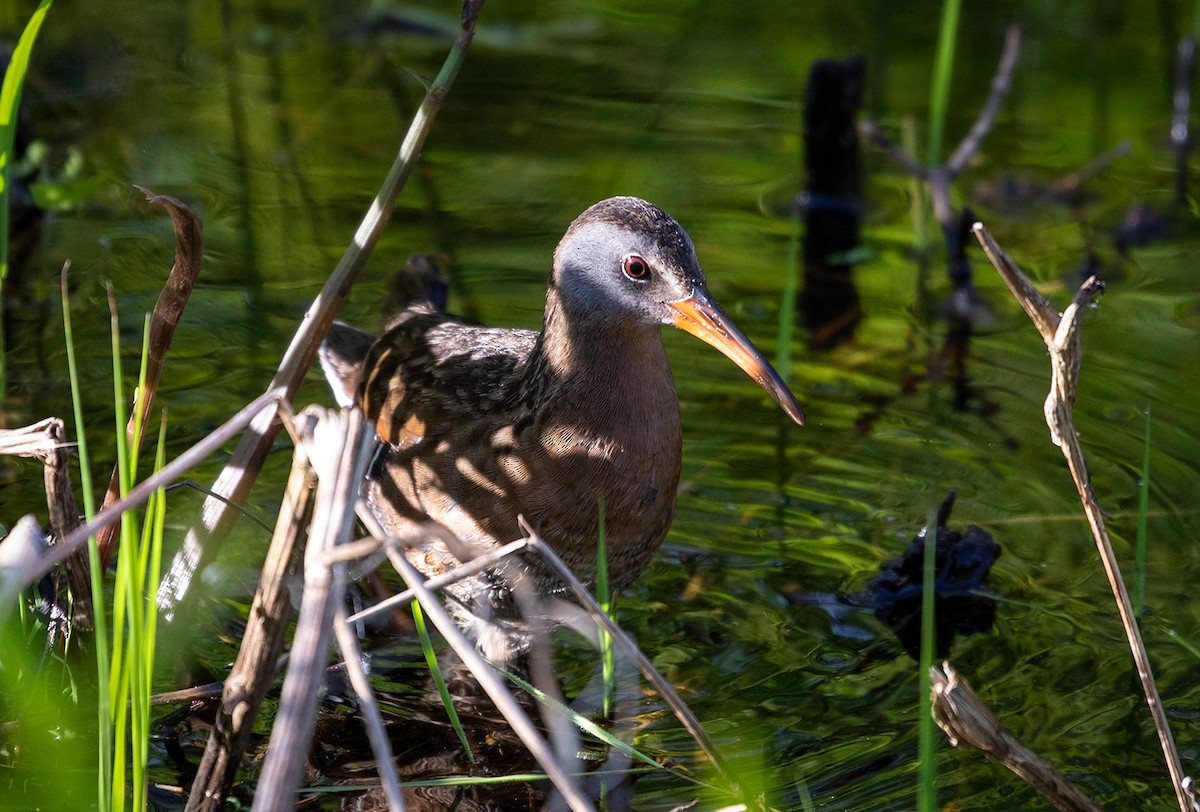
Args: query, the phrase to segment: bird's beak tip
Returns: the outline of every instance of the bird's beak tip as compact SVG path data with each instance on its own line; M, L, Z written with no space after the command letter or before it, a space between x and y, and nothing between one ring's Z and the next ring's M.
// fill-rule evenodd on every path
M757 349L716 304L706 297L694 295L669 304L673 312L673 325L699 338L719 350L733 361L765 390L788 415L799 425L804 425L805 420L802 410L787 385Z

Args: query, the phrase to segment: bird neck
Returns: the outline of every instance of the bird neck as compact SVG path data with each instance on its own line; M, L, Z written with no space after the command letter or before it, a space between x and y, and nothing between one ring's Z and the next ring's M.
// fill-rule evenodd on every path
M647 423L658 423L661 416L650 413L663 410L665 404L677 416L677 398L659 327L625 314L600 313L586 308L570 308L553 282L549 287L543 326L526 371L526 382L537 386L536 400L551 398L559 401L558 408L592 412L598 422L642 419Z

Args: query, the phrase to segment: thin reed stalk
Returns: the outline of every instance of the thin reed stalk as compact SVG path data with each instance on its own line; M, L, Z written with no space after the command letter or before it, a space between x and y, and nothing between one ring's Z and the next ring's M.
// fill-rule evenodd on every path
M106 613L103 608L103 573L96 536L93 532L87 536L94 622L94 647L96 660L97 688L97 807L100 812L108 812L111 808L112 767L113 760L112 747L113 736L109 692L109 672L110 654ZM69 262L63 267L60 279L64 333L77 445L80 463L80 475L85 517L90 524L95 516L95 495L91 474L90 456L84 428L83 411L74 346L71 313L67 280L69 268Z
M613 602L610 588L607 561L605 506L602 496L599 500L598 521L598 546L597 550L596 599L602 611L612 619ZM599 647L601 660L602 696L602 714L606 719L611 713L614 689L615 665L613 646L611 636L601 627L599 633Z
M410 608L425 660L452 728L458 738L469 763L475 764L476 760L460 718L454 705L452 697L439 665L420 602L414 600L411 604Z
M113 596L113 623L112 656L110 663L110 706L112 710L115 740L112 789L114 809L120 812L125 808L125 782L128 754L125 743L132 740L129 727L129 704L124 700L131 692L129 681L133 669L126 667L127 624L132 624L137 616L131 603L137 598L132 591L136 583L133 556L124 554L119 561ZM111 284L108 290L110 313L110 333L112 360L114 416L116 421L117 464L121 494L125 495L131 486L130 450L124 430L127 419L120 348L118 316ZM130 512L123 512L120 521L122 541L129 550L133 549L134 526ZM129 636L136 637L140 630L130 629Z
M1076 293L1071 303L1061 314L1052 307L980 222L973 229L989 258L1042 337L1051 357L1051 389L1044 405L1044 415L1054 443L1062 452L1075 485L1117 607L1147 704L1153 720L1181 812L1194 812L1186 784L1190 780L1185 776L1139 626L1106 528L1104 514L1095 493L1074 423L1073 408L1082 358L1079 342L1080 316L1105 286L1094 276L1087 279Z
M303 320L279 364L267 391L282 391L284 400L290 403L306 374L318 347L355 280L369 258L391 216L397 196L414 169L435 118L467 55L483 0L464 1L460 31L449 54L428 90L401 144L392 165L353 238ZM277 410L269 408L253 419L252 430L246 433L213 486L213 495L205 501L200 522L188 533L160 589L158 601L166 619L172 618L175 606L185 597L197 569L214 555L237 514L228 505L244 501L278 432Z
M148 806L148 774L150 727L150 701L154 662L156 606L148 597L156 593L165 521L165 491L159 486L148 499L139 533L134 511L124 511L121 517L121 550L114 589L112 658L110 663L109 698L114 733L112 803L115 810L124 810L127 796L124 785L130 772L132 809L143 810ZM121 360L118 315L110 287L115 419L120 493L124 498L135 485L145 400L137 400L132 419L134 430L128 438L125 431L129 422ZM145 388L150 344L150 315L145 316L138 390ZM155 464L155 473L165 466L165 416L161 424Z
M930 106L929 135L926 166L933 167L939 165L942 146L956 44L958 22L960 14L961 0L944 0L939 35L937 57L934 78L931 85Z
M343 603L336 606L333 626L336 639L343 658L350 681L358 699L359 708L376 761L377 769L390 812L405 812L402 789L395 765L394 756L380 709L373 692L362 659L362 653L353 629L346 622L346 612Z
M784 284L780 302L775 369L785 383L789 381L791 362L791 347L794 335L800 272L801 236L803 216L799 206L795 206L784 272Z
M936 630L935 619L936 597L936 562L939 527L937 510L933 510L928 516L924 540L921 633L919 680L918 756L919 768L918 799L918 812L933 812L937 806L936 789L936 728L932 711L932 681L931 672L936 652Z

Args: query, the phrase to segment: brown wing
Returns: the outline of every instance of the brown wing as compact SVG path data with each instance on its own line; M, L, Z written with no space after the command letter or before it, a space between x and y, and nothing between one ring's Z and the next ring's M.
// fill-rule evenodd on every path
M429 436L436 436L467 420L505 408L520 377L538 335L528 330L478 327L446 314L414 309L404 312L372 346L364 362L357 399L382 439L403 448Z

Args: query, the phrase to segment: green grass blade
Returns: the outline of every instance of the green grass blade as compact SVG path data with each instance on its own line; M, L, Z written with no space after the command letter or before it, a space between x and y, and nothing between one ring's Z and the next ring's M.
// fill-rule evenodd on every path
M598 498L598 540L596 586L596 600L603 612L612 618L612 607L607 564L605 506L603 495ZM615 675L615 665L613 647L611 637L604 628L599 628L599 635L603 687L602 714L606 718L610 715Z
M129 614L125 609L128 599L129 578L127 567L131 562L126 555L119 555L117 561L117 575L114 586L112 656L110 665L111 683L111 692L110 700L114 709L124 704L125 685L119 677L124 671L126 624ZM109 292L110 316L110 336L113 383L113 396L119 489L121 497L125 495L129 487L128 470L128 452L125 433L126 423L126 406L122 384L122 370L119 335L119 321L110 285ZM128 541L132 526L127 516L121 516L120 544L124 546ZM114 771L114 778L119 782L123 781L122 773ZM123 758L123 753L117 752L118 759ZM118 743L122 740L118 734Z
M113 755L113 735L110 704L109 667L110 651L108 641L107 621L104 605L103 577L96 537L92 535L89 539L89 560L95 631L94 647L96 656L98 745L97 805L99 812L110 812L111 798ZM67 268L64 267L61 279L63 325L78 453L80 462L81 486L85 515L89 521L95 516L95 495L90 469L90 460L84 427L83 412L74 345L67 281Z
M147 771L150 730L150 702L154 655L155 596L161 563L162 530L165 523L165 493L160 488L148 501L140 534L131 511L122 516L113 605L113 647L110 665L110 696L114 727L114 755L112 793L113 809L124 810L126 802L125 780L130 770L132 808L143 811L147 806ZM120 494L125 496L136 480L136 459L144 416L141 412L141 401L135 397L132 438L127 435L128 420L119 339L119 320L110 290L111 326L118 479ZM145 318L138 386L144 387L148 363L149 316ZM156 454L156 470L165 464L165 419Z
M128 440L130 444L129 455L129 484L131 488L137 479L137 468L144 422L148 415L142 414L142 394L145 390L148 367L148 361L150 334L150 314L146 313L144 319L138 386L134 393L133 431Z
M1167 631L1168 636L1174 640L1186 650L1199 660L1200 658L1200 649L1187 640L1179 636L1178 632L1174 628Z
M595 723L549 696L524 679L505 670L504 674L508 679L539 701L557 712L564 714L582 731L594 737L610 747L620 751L631 758L638 760L657 769L665 769L656 760L642 753Z
M802 217L798 206L793 217L793 229L789 240L784 279L784 287L781 295L775 368L784 382L788 382L791 365L791 347L795 331L795 324L800 271Z
M0 89L0 283L7 277L8 267L9 212L9 193L19 106L34 43L53 0L42 0L27 24L13 52ZM0 322L0 398L7 391L4 331Z
M923 563L922 615L920 663L919 668L919 698L918 759L919 765L918 812L933 812L936 808L936 729L932 714L932 680L930 671L934 663L936 644L935 632L936 560L938 528L936 512L931 512L927 518Z
M939 165L947 111L961 0L944 0L939 35L937 57L934 79L931 86L929 139L927 154L927 165L933 167Z
M460 741L469 762L474 764L476 760L460 719L454 706L453 701L440 669L419 601L412 601L411 610L427 664L452 727Z
M125 785L129 760L135 745L131 702L137 678L137 667L129 662L134 655L130 644L137 639L136 606L140 592L135 570L137 537L132 514L126 512L122 517L113 604L113 652L110 666L115 739L112 793L114 810L122 812L126 805ZM114 412L119 490L124 497L132 485L129 452L126 433L128 407L124 392L118 316L111 286L109 292Z
M1139 502L1136 531L1133 604L1135 616L1142 616L1145 604L1146 577L1147 533L1150 475L1150 452L1151 448L1150 429L1150 409L1147 405L1145 412L1144 444L1141 476L1139 486Z
M152 675L157 616L156 601L157 588L161 578L161 565L166 513L166 492L164 488L158 492L159 496L154 516L151 552L147 569L147 590L144 594L144 602L143 611L147 619L146 625L148 650L145 660L148 685ZM154 469L156 473L165 467L167 420L164 410L160 423L160 428Z

